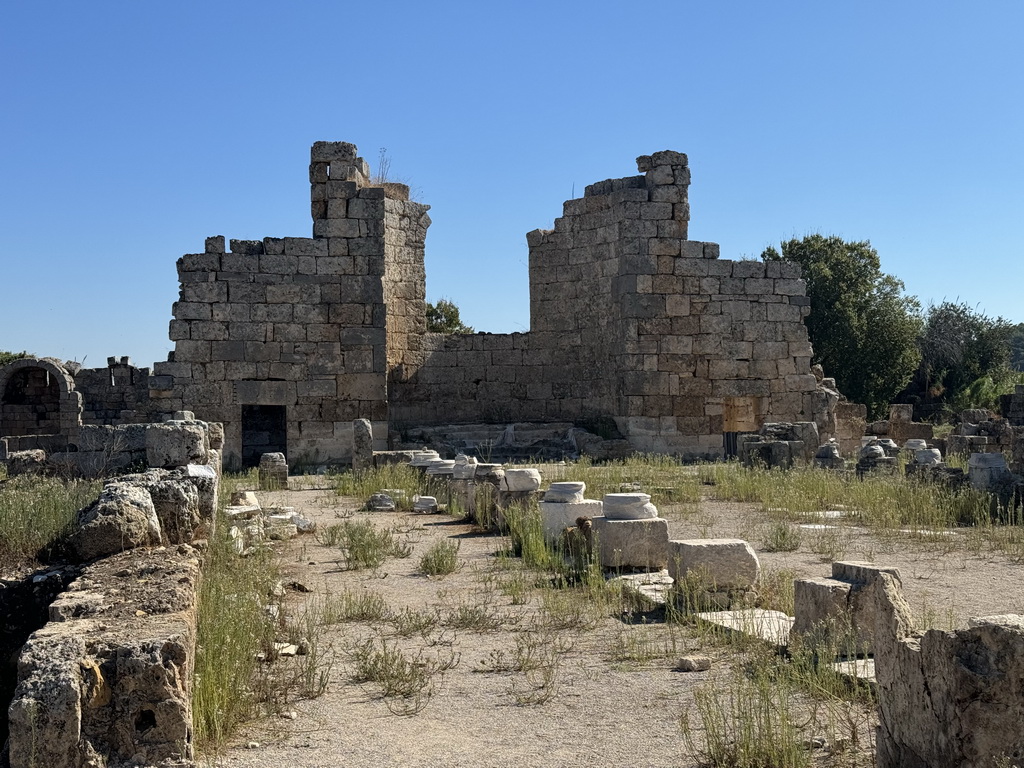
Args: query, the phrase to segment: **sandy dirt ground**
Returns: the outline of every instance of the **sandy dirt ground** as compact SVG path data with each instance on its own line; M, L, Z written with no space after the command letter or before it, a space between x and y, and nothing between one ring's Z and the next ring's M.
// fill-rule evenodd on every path
M680 727L681 716L694 716L694 690L728 680L736 652L680 625L631 625L607 615L586 626L546 627L539 606L546 590L534 589L525 604L517 605L505 587L516 573L498 553L508 550L506 537L479 534L473 527L445 515L358 512L359 501L312 489L259 494L264 505L287 505L315 520L322 529L342 519L372 518L377 525L393 528L414 547L410 557L389 559L377 571L345 570L337 552L306 535L280 546L283 580L301 582L311 593L288 592L283 608L294 617L318 600L347 591L381 594L392 610L434 611L448 618L462 606L484 606L501 627L485 631L437 626L422 637L400 638L384 623L341 623L326 628L321 643L329 652L331 681L321 697L286 705L294 719L278 716L255 721L229 749L205 763L220 768L305 768L374 766L692 766L698 762ZM670 538L742 537L754 544L766 573L783 569L797 576L827 576L831 559L866 560L901 569L906 595L920 620L941 628L962 625L968 616L1024 611L1024 593L1019 587L1024 567L999 554L974 553L960 544L902 536L881 540L840 521L836 528L802 529L803 542L796 552L774 553L760 550L767 523L759 505L703 501L699 507L660 505L661 515L670 520ZM395 714L376 683L353 681L352 649L360 642L376 636L425 661L445 660L455 666L434 676L430 698L416 714ZM551 679L501 668L495 659L536 638L559 644ZM425 577L418 566L423 552L445 537L459 543L459 571L444 577ZM697 651L715 660L710 671L685 673L677 670L680 655ZM649 654L630 654L622 649L656 649ZM533 703L550 691L550 700Z

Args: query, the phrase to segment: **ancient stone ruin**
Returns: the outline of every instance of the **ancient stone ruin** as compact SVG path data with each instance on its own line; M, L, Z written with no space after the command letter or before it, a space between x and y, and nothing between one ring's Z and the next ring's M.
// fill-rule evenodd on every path
M0 375L0 435L71 434L78 423L139 423L187 408L204 421L224 424L226 466L256 466L262 453L283 452L292 465L349 462L354 418L370 419L376 448L397 447L403 429L448 424L554 422L611 424L632 449L706 458L736 453L736 434L757 431L766 422L818 422L822 439L835 434L835 398L820 390L809 364L812 352L803 320L810 308L798 267L786 263L720 260L718 244L688 240L690 170L685 154L667 151L637 158L639 175L590 184L582 198L567 201L553 229L529 232L531 329L528 333L447 335L426 332L424 250L429 206L409 200L405 185L370 183L368 166L351 143L319 141L312 146L310 172L313 237L268 237L254 241L208 237L203 251L179 259L180 300L174 304L170 332L176 350L148 376L123 360L97 372L64 373L56 363L17 363Z

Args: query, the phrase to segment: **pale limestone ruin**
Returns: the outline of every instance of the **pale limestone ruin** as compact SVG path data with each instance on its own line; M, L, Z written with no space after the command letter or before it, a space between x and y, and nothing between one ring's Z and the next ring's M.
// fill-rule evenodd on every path
M735 454L737 434L757 431L766 422L817 422L822 439L836 435L836 394L821 388L810 366L811 350L803 320L810 308L796 265L720 259L718 244L687 240L690 173L686 155L668 151L638 158L639 175L591 184L582 198L568 201L551 231L535 230L527 235L530 252L531 329L528 333L449 335L426 333L424 250L429 206L410 201L404 184L371 184L367 165L350 143L318 142L312 146L310 171L313 236L238 240L208 237L203 252L184 256L178 262L180 293L169 329L176 351L150 371L113 359L107 369L69 371L56 361L18 361L0 373L0 435L9 439L8 451L51 447L36 436L62 434L74 446L80 426L151 422L187 408L204 421L224 424L225 466L256 466L262 453L283 452L291 465L347 463L352 459L353 420L370 420L375 449L395 448L406 429L450 424L611 423L634 450L674 453L689 458Z
M810 310L798 268L783 262L724 261L716 244L688 240L690 174L686 155L667 151L637 158L639 175L598 182L565 206L553 229L529 232L531 329L528 333L447 335L426 332L424 252L429 206L409 200L404 184L371 184L368 167L351 143L316 142L310 164L312 236L235 240L207 237L203 251L178 260L180 294L169 329L175 348L168 361L138 369L124 356L94 370L48 358L25 358L0 368L0 456L11 474L33 471L103 476L135 468L145 470L107 483L98 501L80 512L69 545L76 565L42 575L33 601L49 604L48 619L20 648L17 687L9 709L11 766L119 763L187 764L191 757L191 699L198 552L190 546L211 532L220 466L259 466L261 488L287 488L289 464L370 466L390 460L421 466L435 496L419 496L415 508L430 513L455 499L484 527L501 527L507 505L538 498L542 480L538 470L411 450L411 435L530 450L557 433L584 454L600 440L580 426L613 425L618 434L602 450L663 452L690 458L739 455L751 464L785 467L813 461L838 470L865 434L892 439L865 445L875 465L904 444L922 467L943 467L928 425L914 424L910 406L893 405L889 420L865 426L864 407L844 402L833 382L809 364L812 353L803 319ZM773 616L772 642L821 632L838 618L851 622L862 653L874 653L880 704L879 765L978 765L995 753L1017 758L1024 749L1006 717L972 703L986 696L1007 712L1018 710L1024 628L1020 617L988 617L957 633L913 633L895 571L858 563L835 563L831 578L797 581L795 617ZM761 575L758 556L742 539L669 540L668 523L639 488L587 501L582 483L555 482L539 503L545 536L555 543L578 525L591 558L604 569L667 569L666 583L705 578L713 608L742 606ZM948 445L953 451L974 451L968 480L977 487L996 489L1023 466L1024 387L1005 402L1006 421L968 412ZM227 508L238 553L311 528L289 508L263 510L250 499ZM142 571L159 575L134 592L128 587ZM29 582L3 586L10 606ZM396 502L383 491L370 501L393 511ZM1008 468L1000 452L1013 447L1014 463Z

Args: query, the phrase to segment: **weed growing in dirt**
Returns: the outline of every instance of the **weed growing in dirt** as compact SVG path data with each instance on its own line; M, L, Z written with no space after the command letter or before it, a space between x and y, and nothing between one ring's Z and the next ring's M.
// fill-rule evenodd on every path
M341 550L347 568L353 570L378 568L389 557L405 558L411 556L412 548L408 542L397 538L393 530L378 527L371 520L346 520L326 527L316 535L318 542L328 546L334 546Z
M389 621L396 635L403 637L409 637L415 635L423 636L432 631L438 624L440 620L436 611L419 611L406 607L389 615Z
M460 547L457 541L445 539L437 542L429 548L420 561L420 570L428 576L442 576L451 574L458 570L459 564L457 555Z
M275 622L265 609L261 596L270 594L275 578L275 566L265 550L257 550L251 557L239 557L228 534L226 524L222 524L209 543L200 590L198 608L197 653L193 704L196 742L200 750L214 750L222 746L243 723L254 716L267 696L267 673L260 658L269 658L273 651L276 629Z
M396 714L407 715L416 714L426 706L434 692L434 677L456 666L459 662L459 656L453 652L436 659L427 659L422 651L410 657L399 648L383 639L371 638L354 645L350 652L354 669L353 680L357 682L372 682L380 685L382 696L390 711Z
M768 552L789 552L799 550L802 539L801 530L792 524L784 521L777 521L769 524L762 538L762 548Z
M683 735L691 751L707 765L735 768L802 768L811 764L811 753L805 748L793 702L795 692L791 686L762 672L747 676L737 672L725 686L720 683L700 687L694 692L695 713L685 712L680 719Z
M476 632L486 632L501 629L504 624L516 623L513 616L504 614L487 604L475 604L471 602L460 602L446 612L441 618L441 622L447 627L455 629L464 629Z
M609 659L614 662L628 662L642 664L661 659L678 656L682 647L682 640L677 626L648 626L640 625L623 627L617 633L608 652Z
M385 621L391 619L391 611L385 599L377 592L346 589L339 594L324 597L316 604L314 609L317 613L321 624L330 625L349 622L370 622Z

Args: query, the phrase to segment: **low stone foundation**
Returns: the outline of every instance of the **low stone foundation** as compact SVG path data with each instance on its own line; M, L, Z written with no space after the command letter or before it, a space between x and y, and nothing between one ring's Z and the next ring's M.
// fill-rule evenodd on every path
M188 545L175 547L128 551L91 564L63 595L50 604L48 624L32 634L18 656L18 683L10 709L10 768L32 768L40 765L67 768L132 765L177 766L192 758L192 720L191 695L196 636L196 608L199 571L197 552Z

